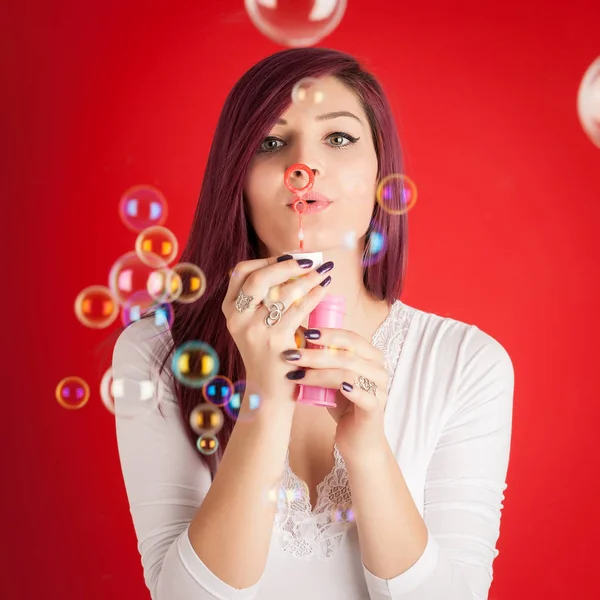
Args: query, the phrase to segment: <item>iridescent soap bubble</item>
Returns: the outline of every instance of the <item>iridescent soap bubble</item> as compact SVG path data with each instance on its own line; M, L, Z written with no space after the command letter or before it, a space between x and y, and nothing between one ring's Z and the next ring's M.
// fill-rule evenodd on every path
M213 405L221 407L229 403L231 397L234 391L234 386L230 379L222 375L218 375L205 383L202 388L202 393L205 400Z
M377 187L376 194L377 201L383 210L392 215L397 216L408 212L415 204L417 200L417 189L415 184L408 176L401 174L392 174L383 178L379 183Z
M293 87L291 96L292 98L292 102L297 106L304 109L309 109L314 108L322 104L325 98L325 93L322 85L319 79L309 77L299 80Z
M349 524L355 522L355 517L352 505L348 504L340 504L333 507L331 513L331 522L345 524Z
M167 203L163 194L155 187L148 185L138 185L130 188L122 195L119 205L119 212L122 222L132 231L139 232L151 226L164 224L167 217Z
M173 302L179 298L183 291L183 283L181 278L174 270L167 267L168 268L158 269L154 271L149 275L147 283L147 290L151 297L158 302Z
M387 247L386 237L384 233L375 229L373 229L370 233L364 250L362 263L364 267L372 265L380 261L385 254Z
M86 288L79 293L75 300L74 307L77 318L84 325L91 328L99 329L108 327L115 321L119 313L119 305L118 301L106 286L94 285Z
M86 381L77 376L69 376L61 380L58 384L55 390L55 396L59 404L64 408L73 410L82 408L88 401L90 397L90 388Z
M209 455L213 454L217 451L219 444L218 440L216 436L212 434L207 433L200 436L195 444L200 452L205 455Z
M177 299L179 302L187 304L192 303L199 299L204 293L206 289L206 278L202 270L196 265L192 263L184 262L178 264L173 267L172 271L180 278L181 282L182 290Z
M583 129L593 144L600 148L600 56L589 66L584 75L578 91L577 104L579 118Z
M199 341L193 340L183 344L177 348L173 354L171 365L171 369L175 378L184 385L194 388L200 388L218 373L220 361L214 349L209 344Z
M223 413L218 407L208 403L201 403L193 409L190 415L190 426L196 434L201 435L208 433L216 435L221 429L224 423L224 417Z
M154 299L147 291L143 290L135 293L123 304L121 312L121 318L123 325L127 326L130 324L139 320L149 313L153 313L148 317L159 329L164 330L168 329L173 325L174 315L172 306L167 303L158 304Z
M310 46L315 44L334 30L340 22L346 9L346 0L245 0L245 6L251 20L260 32L276 43L292 47Z
M113 378L113 369L109 367L102 378L100 385L100 394L103 405L110 413L119 418L133 418L149 411L158 406L159 397L159 387L153 380L145 379L140 381L129 378Z
M256 393L250 394L248 398L248 409L251 409L245 413L243 417L240 417L240 411L247 384L245 380L238 380L233 385L233 392L227 404L222 407L224 411L232 420L236 421L240 420L245 421L251 420L260 406L260 395Z
M137 292L148 290L148 283L151 276L156 270L168 268L163 259L153 254L152 264L142 261L134 250L125 254L115 261L109 273L109 288L113 295L118 299L120 303L124 303ZM146 260L149 261L149 256L146 256Z
M167 264L172 262L177 254L178 250L178 241L174 234L168 229L162 226L152 226L145 229L138 234L135 244L135 249L140 259L151 266L154 264L154 256L159 256Z

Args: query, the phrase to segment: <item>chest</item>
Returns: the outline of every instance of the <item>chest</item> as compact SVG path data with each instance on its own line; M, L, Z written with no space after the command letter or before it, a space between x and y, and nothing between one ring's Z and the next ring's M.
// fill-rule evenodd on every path
M335 465L334 450L336 423L324 407L316 407L305 405L299 405L296 409L292 426L289 449L289 468L307 486L312 510L314 511L318 497L317 488L328 476L332 471Z

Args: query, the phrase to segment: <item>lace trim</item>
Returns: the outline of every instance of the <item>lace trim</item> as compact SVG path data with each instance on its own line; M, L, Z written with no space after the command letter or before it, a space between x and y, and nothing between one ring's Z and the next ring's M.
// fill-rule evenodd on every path
M334 443L334 468L317 487L317 501L313 512L308 487L291 469L289 462L289 448L286 456L275 519L276 539L280 548L285 552L297 558L306 559L328 559L333 557L343 538L345 532L354 525L354 517L352 513L352 500L345 462L337 446ZM397 299L387 317L381 324L374 334L371 343L384 354L384 363L389 375L388 394L391 388L396 367L410 323L411 312Z

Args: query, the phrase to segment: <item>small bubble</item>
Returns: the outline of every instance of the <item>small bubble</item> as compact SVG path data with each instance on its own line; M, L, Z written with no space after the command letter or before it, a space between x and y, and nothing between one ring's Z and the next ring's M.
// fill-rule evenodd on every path
M135 244L135 250L141 261L152 266L155 264L155 257L158 256L167 264L172 262L177 254L178 250L178 242L174 234L168 229L162 226L152 226L145 229L138 234Z
M183 262L174 266L172 270L176 276L180 278L182 290L177 299L181 303L193 303L203 295L206 290L206 278L202 270L196 264Z
M213 454L217 451L219 444L218 439L213 434L205 433L198 438L196 445L198 449L201 453L205 455L209 455Z
M396 216L404 214L414 207L417 199L417 189L415 184L408 176L401 174L392 174L383 178L378 184L376 193L377 201L383 210L389 214Z
M224 421L224 416L221 410L216 406L206 403L201 403L193 409L190 415L190 425L193 431L200 436L208 433L216 435L223 425Z
M189 341L177 348L173 354L172 361L172 374L184 385L194 388L200 388L217 374L219 369L219 359L215 351L210 345L200 341Z
M219 407L226 405L234 392L234 386L230 379L222 375L218 375L205 383L202 388L203 397L209 403Z
M99 329L108 327L115 321L119 313L119 304L117 300L111 292L106 286L94 285L86 288L79 293L75 301L75 313L79 321L84 325L91 328Z
M165 197L157 188L147 185L138 185L130 188L122 195L119 205L119 212L122 222L132 231L139 232L153 225L161 225L166 221L167 215L167 203Z
M86 381L77 376L69 376L61 380L56 387L55 394L58 403L64 408L73 410L82 408L89 400L90 396L90 388Z
M292 102L297 106L304 109L312 109L322 104L325 98L325 93L322 85L319 79L308 77L310 78L303 78L294 85L291 96L292 98Z

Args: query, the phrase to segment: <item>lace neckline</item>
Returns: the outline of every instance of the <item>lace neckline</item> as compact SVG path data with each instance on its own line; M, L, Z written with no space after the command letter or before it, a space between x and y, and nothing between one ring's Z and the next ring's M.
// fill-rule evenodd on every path
M354 520L351 509L352 501L345 462L336 444L334 444L334 465L330 473L317 485L316 492L317 497L314 510L310 503L310 495L307 484L292 471L289 461L289 447L286 453L283 475L280 488L278 507L275 523L276 528L279 533L279 541L283 550L299 558L308 558L314 556L329 558L333 555L345 530L353 525ZM392 303L389 313L379 326L372 337L371 343L383 353L386 369L389 375L388 392L390 391L396 366L410 320L408 310L398 299Z

